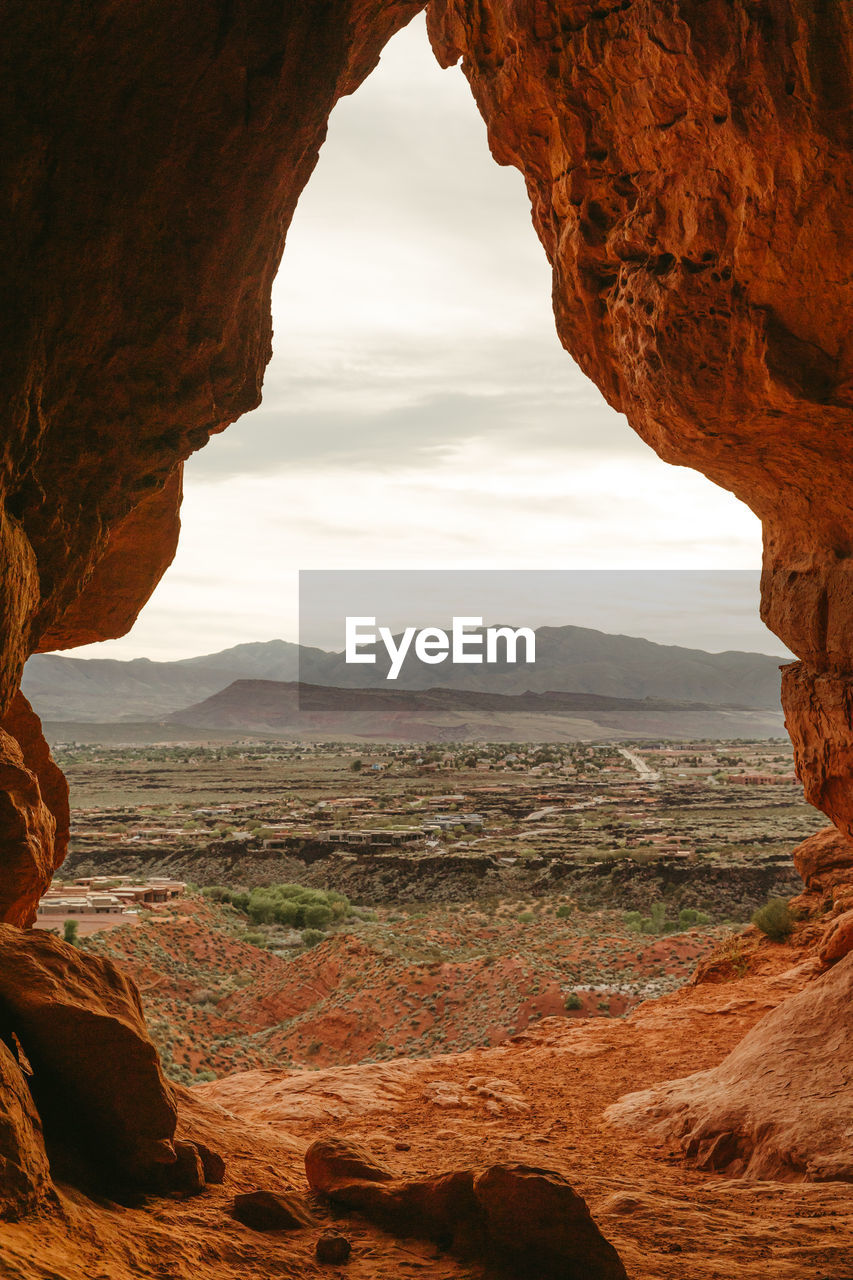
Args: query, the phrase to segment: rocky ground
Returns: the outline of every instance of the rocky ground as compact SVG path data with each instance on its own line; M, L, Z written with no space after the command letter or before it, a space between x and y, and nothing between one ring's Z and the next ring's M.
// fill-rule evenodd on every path
M615 1244L632 1280L767 1280L852 1280L853 1212L847 1183L736 1182L684 1167L680 1151L606 1122L604 1112L618 1097L638 1087L715 1065L776 1003L805 986L815 965L797 945L764 945L749 956L748 973L723 968L730 980L690 985L633 1011L626 1020L550 1018L506 1044L455 1055L288 1074L248 1071L182 1093L183 1124L216 1145L229 1162L225 1183L188 1200L166 1199L131 1208L95 1201L62 1187L59 1208L34 1221L0 1227L5 1275L23 1280L123 1280L127 1277L219 1280L345 1274L356 1280L390 1280L412 1275L441 1280L484 1277L488 1272L416 1239L396 1239L360 1216L333 1209L309 1195L303 1164L304 1151L321 1134L356 1142L396 1172L414 1175L503 1160L557 1169L584 1195L601 1230ZM258 1189L290 1189L305 1197L316 1222L293 1231L259 1234L229 1217L235 1193ZM352 1241L353 1255L345 1271L333 1271L313 1259L317 1235L331 1222Z
M377 1280L420 1275L435 1280L494 1280L506 1276L558 1280L853 1280L853 1146L849 1129L849 1012L853 975L853 851L840 833L829 828L799 845L793 860L806 886L787 916L785 941L773 941L755 927L724 938L700 960L692 980L620 1017L543 1016L500 1043L451 1053L297 1070L255 1068L175 1091L163 1080L146 1035L135 988L110 962L37 931L0 930L0 1002L12 1033L0 1047L0 1077L10 1122L0 1133L0 1158L6 1161L0 1247L3 1280L244 1280L338 1274ZM157 927L173 931L174 954L204 933L187 909ZM329 1228L351 1246L345 1271L316 1254ZM586 1235L579 1268L566 1261L578 1240L564 1225L567 1205ZM549 1256L548 1246L561 1233L562 1254ZM212 956L225 943L207 933Z
M146 917L138 928L126 926L82 941L87 952L115 960L139 984L150 1030L169 1075L182 1082L252 1067L335 1066L398 1056L422 1057L500 1043L551 1015L619 1016L643 999L669 991L684 982L725 931L706 927L658 936L631 932L623 912L582 912L562 900L495 903L488 913L476 904L367 913L372 919L354 918L311 949L271 952L255 944L266 936L236 911L196 894Z

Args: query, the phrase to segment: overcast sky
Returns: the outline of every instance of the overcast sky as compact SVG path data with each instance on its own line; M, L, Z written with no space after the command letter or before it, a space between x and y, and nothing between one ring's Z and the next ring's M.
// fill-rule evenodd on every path
M389 44L378 69L357 94L337 106L319 164L297 209L273 295L274 355L266 374L264 404L191 459L187 467L182 540L176 560L128 638L76 651L79 656L174 658L209 652L243 641L297 637L296 571L301 568L603 568L756 569L760 563L760 527L746 507L693 471L666 466L635 436L559 346L550 310L550 269L533 231L522 176L495 165L487 149L485 128L459 69L439 70L419 18ZM738 647L780 652L780 644L737 604L728 642L707 635L699 590L694 628L672 640L707 648ZM639 619L627 611L612 629L639 634ZM582 623L568 601L565 621Z

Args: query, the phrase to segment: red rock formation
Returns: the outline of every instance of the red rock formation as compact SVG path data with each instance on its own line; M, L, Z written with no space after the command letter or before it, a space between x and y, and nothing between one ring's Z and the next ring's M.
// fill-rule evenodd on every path
M51 1188L49 1169L40 1122L28 1088L17 1062L4 1042L0 1038L0 1219L19 1217L46 1201Z
M0 241L6 283L0 390L7 412L0 457L0 717L10 706L28 653L114 637L126 633L174 554L178 532L182 460L259 401L263 370L271 352L270 290L297 198L313 168L335 100L354 89L375 65L387 38L423 6L416 0L337 0L284 7L269 0L204 5L86 6L72 13L52 0L41 6L18 6L7 16L1 81L12 126L4 131L5 196ZM14 749L3 740L9 788L0 808L27 813L30 871L22 872L21 821L5 839L0 815L0 918L26 923L60 853L37 827L38 798L23 800Z
M794 865L805 884L807 892L811 894L825 895L836 887L853 883L853 844L842 836L835 827L827 827L810 836L796 847L793 852Z
M555 0L550 3L432 0L428 12L433 45L444 66L462 59L498 162L517 166L526 177L536 227L553 268L555 313L562 342L639 434L667 461L696 468L749 504L764 526L763 618L805 664L786 676L784 703L808 793L845 831L853 817L842 781L853 773L849 683L853 675L853 587L848 489L853 459L853 346L849 329L853 284L847 266L853 216L850 97L853 54L853 11L845 5L802 4L796 0Z
M395 1179L393 1174L359 1149L337 1139L321 1139L312 1144L305 1156L306 1175L312 1189L347 1207L354 1208L398 1234L427 1237L464 1254L500 1264L501 1273L512 1276L532 1276L539 1280L627 1280L627 1274L613 1246L601 1235L583 1199L559 1173L518 1164L499 1164L483 1169L465 1169L420 1179Z
M751 505L765 526L762 616L802 661L785 671L783 699L807 794L844 833L853 835L853 555L847 494L853 458L853 351L849 251L853 196L850 115L853 13L849 5L778 0L431 0L429 29L441 62L463 61L498 161L519 166L529 186L535 224L553 267L555 312L562 341L636 430L668 461L697 468ZM0 715L9 713L27 653L122 633L150 592L174 549L181 461L257 402L270 347L269 291L298 194L312 171L332 105L368 74L388 36L422 6L417 0L334 0L287 7L269 0L200 5L64 5L49 0L5 13L1 89L12 125L4 133L6 203L0 229L5 284L0 388L7 411L0 458ZM35 737L0 733L0 916L25 924L62 848L62 797ZM89 1018L29 961L2 1000L28 1018L39 1071L59 1096L61 1071L97 1119L114 1121L123 1158L134 1162L135 1139L168 1146L170 1108L149 1074L141 1076L142 1132L105 1088L102 1112L72 1037ZM722 1080L750 1105L747 1076L776 1051L795 1079L806 1081L802 1057L815 1038L787 1039L774 1022L769 1039L749 1047ZM146 1060L127 994L120 1013L108 1002L93 1020L104 1049L127 1034ZM850 959L822 978L820 1001L797 1015L830 1032ZM770 1093L774 1159L796 1166L802 1132L778 1119ZM698 1141L729 1133L722 1111L696 1101ZM757 1139L731 1159L763 1167L767 1150ZM832 1165L813 1132L818 1174ZM81 975L70 961L63 979L77 992Z
M838 916L828 928L821 943L819 957L821 963L826 965L834 963L848 955L853 949L853 910L849 910Z
M176 1107L173 1094L162 1075L155 1050L147 1035L138 994L134 984L109 962L85 955L47 932L21 930L0 925L0 1030L16 1034L32 1067L31 1086L49 1143L85 1153L97 1172L138 1185L159 1177L159 1167L175 1164Z
M35 917L36 905L66 853L69 829L68 787L64 776L53 760L41 731L41 722L19 690L0 723L0 921L21 925L31 924Z
M853 998L853 955L764 1017L718 1067L625 1096L605 1113L613 1123L639 1127L660 1140L679 1142L686 1155L702 1169L767 1179L800 1178L853 1181L853 1133L850 1126L850 1009Z

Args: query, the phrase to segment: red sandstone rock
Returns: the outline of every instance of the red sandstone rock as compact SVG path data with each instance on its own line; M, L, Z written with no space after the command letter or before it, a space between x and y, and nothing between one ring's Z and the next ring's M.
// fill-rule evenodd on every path
M194 1137L193 1144L201 1160L204 1182L209 1185L219 1185L225 1181L226 1171L226 1163L221 1155L199 1140Z
M840 885L853 884L853 844L834 827L827 827L804 840L792 851L795 868L810 892L824 893Z
M337 1139L321 1139L311 1145L305 1157L306 1173L311 1189L365 1214L398 1235L428 1237L467 1256L477 1256L499 1265L505 1274L569 1280L626 1280L626 1272L615 1250L598 1230L584 1201L560 1174L519 1164L498 1164L482 1170L460 1170L421 1179L398 1179L363 1152Z
M853 1044L850 1009L853 998L853 956L849 955L834 968L765 1016L718 1067L623 1097L605 1112L610 1122L642 1129L659 1139L679 1142L688 1157L703 1169L761 1178L840 1179L853 1181L853 1130L850 1125L853 1090L850 1068Z
M552 265L557 326L565 346L642 437L668 461L697 468L749 504L765 524L764 619L800 658L849 671L853 646L853 578L848 571L849 507L845 481L853 462L853 347L847 335L853 288L846 265L853 208L848 83L842 52L853 39L853 13L844 5L827 10L790 0L683 2L675 0L560 0L535 6L517 0L432 0L428 12L434 49L445 66L461 58L498 161L521 169L531 197L535 225Z
M824 936L819 953L820 963L827 964L834 963L848 955L853 949L853 909L835 919Z
M43 652L96 642L106 636L120 636L130 630L140 611L174 557L180 531L180 507L182 495L182 467L180 463L159 490L141 500L124 519L111 529L103 553L81 591L62 614L40 637L38 651Z
M352 1249L351 1243L347 1237L336 1231L329 1230L322 1233L316 1242L315 1251L315 1256L318 1262L334 1265L340 1265L346 1263L351 1255Z
M35 919L37 902L50 882L53 872L64 858L67 847L69 827L68 787L64 776L54 762L41 731L41 722L19 690L0 723L0 921L26 926Z
M40 1121L21 1070L7 1046L0 1039L0 1219L17 1218L42 1204L48 1196L51 1187L49 1166L44 1146Z
M245 1225L256 1231L275 1231L300 1229L313 1224L315 1220L309 1209L299 1197L289 1192L273 1192L266 1189L236 1195L232 1209L232 1216Z
M56 647L122 634L147 599L175 549L181 461L259 401L262 374L271 352L270 290L297 199L314 166L332 107L340 96L352 92L375 65L386 40L423 6L418 0L336 0L281 7L270 0L238 0L234 6L86 6L55 21L34 6L7 16L2 83L17 105L4 136L4 208L0 221L6 298L0 390L6 409L0 479L0 612L4 641L0 655L0 714L15 690L23 661L41 642Z
M33 1068L32 1088L50 1146L53 1142L87 1154L96 1170L110 1178L141 1184L158 1179L160 1167L176 1162L172 1141L176 1124L175 1099L161 1072L154 1047L147 1036L138 993L133 983L108 961L88 956L46 932L24 932L10 926L0 926L0 1025L16 1033Z

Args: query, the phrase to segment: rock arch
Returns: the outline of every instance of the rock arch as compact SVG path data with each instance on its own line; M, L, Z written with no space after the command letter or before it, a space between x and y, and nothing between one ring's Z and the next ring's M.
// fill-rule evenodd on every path
M66 801L17 686L28 653L124 634L158 581L177 544L181 461L259 401L263 370L270 354L269 293L295 203L314 166L332 106L370 73L387 38L425 5L418 0L216 0L212 3L38 4L12 0L4 15L5 189L0 385L6 410L0 472L0 919L25 925L63 849ZM853 457L853 349L851 303L853 6L812 0L430 0L428 18L433 47L444 66L462 60L498 162L519 166L527 182L536 227L553 268L555 317L562 342L630 423L667 461L696 468L746 501L764 527L763 617L800 660L784 671L784 706L807 796L853 837L853 534L848 493Z

